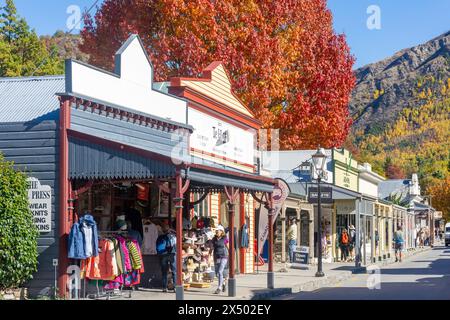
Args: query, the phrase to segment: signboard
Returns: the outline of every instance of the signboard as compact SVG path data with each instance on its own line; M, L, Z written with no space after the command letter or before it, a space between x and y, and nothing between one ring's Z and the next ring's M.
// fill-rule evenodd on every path
M232 165L236 163L253 168L254 164L255 136L254 130L245 130L189 107L189 124L196 128L190 137L190 143L191 151L197 155L210 160L217 162L217 160L225 161Z
M351 154L348 150L344 149L341 151L337 149L333 149L334 175L334 185L342 187L354 191L358 192L358 176L359 178L358 170L358 166L357 162L353 159Z
M333 203L332 192L332 188L330 187L322 187L321 185L321 203L325 204L329 204ZM316 187L309 187L308 190L308 202L310 203L317 204L318 202L318 188Z
M442 211L435 211L434 214L434 218L435 220L442 219L443 217Z
M354 200L340 200L336 201L336 214L356 214L356 204Z
M294 263L303 264L308 264L309 260L309 247L301 246L302 247L297 247L293 254Z
M285 201L289 195L290 189L287 183L283 180L279 179L274 179L277 181L277 185L275 186L273 194L274 205L275 213L274 211L273 223L275 223L279 213ZM265 242L267 238L269 229L268 218L268 210L261 204L259 216L258 241L259 254L261 254Z
M52 195L51 187L47 185L41 185L39 180L33 177L27 179L28 185L28 195L29 207L33 214L33 221L40 233L51 232L51 203Z

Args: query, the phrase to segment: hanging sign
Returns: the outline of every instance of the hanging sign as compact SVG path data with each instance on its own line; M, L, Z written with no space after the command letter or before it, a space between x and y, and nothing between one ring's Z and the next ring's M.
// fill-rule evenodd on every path
M332 188L330 187L325 187L321 186L321 203L324 204L328 204L333 203L332 192ZM318 188L316 187L309 187L308 190L308 199L309 203L316 204L318 203Z
M29 207L32 212L33 216L33 221L40 233L51 232L51 198L52 200L51 191L51 187L47 185L41 185L39 179L32 177L27 179L28 185L28 195Z
M277 183L273 191L274 211L273 223L275 223L279 213L281 210L282 206L289 195L290 189L287 183L283 180L279 179L275 179ZM258 238L259 254L260 254L263 248L265 242L267 238L269 229L268 218L268 211L263 204L262 206L261 204L259 220Z

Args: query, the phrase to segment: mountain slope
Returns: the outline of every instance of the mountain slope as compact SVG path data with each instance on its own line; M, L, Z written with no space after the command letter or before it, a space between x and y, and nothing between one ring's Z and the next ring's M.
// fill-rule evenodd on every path
M387 123L392 123L403 108L415 106L423 100L424 96L429 97L430 91L434 94L433 99L440 100L446 94L442 94L443 87L448 85L448 80L450 76L450 31L422 45L400 51L393 56L382 61L365 66L355 71L357 84L353 92L350 107L350 112L354 118L354 130L363 129L365 133L380 133Z
M355 71L357 84L352 94L350 111L355 121L345 146L354 151L358 160L372 163L375 170L389 178L401 178L410 177L412 173L418 172L424 191L430 186L448 180L450 169L450 31L422 45L400 51L393 56L382 61L365 66Z

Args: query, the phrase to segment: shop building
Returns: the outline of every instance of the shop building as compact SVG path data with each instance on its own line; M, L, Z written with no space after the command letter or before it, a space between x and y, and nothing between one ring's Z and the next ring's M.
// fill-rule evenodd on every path
M254 211L255 201L263 202L272 213L274 180L257 174L257 153L254 148L259 124L244 106L232 108L223 101L226 90L228 98L233 97L230 84L223 92L213 91L208 96L197 92L195 99L186 94L195 86L196 79L190 79L187 84L180 79L173 80L174 92L165 92L153 83L153 67L138 36L132 36L115 55L115 69L112 73L72 60L67 60L65 76L0 80L0 86L23 93L19 95L10 94L10 100L1 105L2 110L10 110L0 120L0 151L44 186L49 186L52 192L51 225L42 227L39 242L40 262L39 269L31 286L37 290L53 286L53 260L58 259L58 286L60 295L67 296L68 266L80 265L80 259L68 259L69 234L80 219L87 214L94 216L102 244L116 236L117 222L124 217L143 229L142 268L137 268L141 286L158 286L161 277L158 257L155 253L154 243L146 247L146 230L169 223L176 231L177 265L176 290L178 299L183 299L183 288L193 283L204 282L205 274L211 274L211 257L202 251L207 228L212 232L219 222L230 228L230 285L235 284L235 271L252 272L254 264L252 246L234 247L241 237L232 231L235 227L239 231L247 223L249 244L254 236ZM224 87L222 75L227 72L217 63L206 70L203 81L209 89ZM270 245L268 287L273 289L273 249ZM200 251L200 261L195 260L194 244Z
M429 199L425 196L421 195L421 189L419 183L417 174L413 174L411 179L394 179L383 181L380 185L380 191L379 198L396 204L396 205L406 209L406 218L403 212L403 222L407 221L408 231L410 239L410 246L412 247L416 245L415 241L418 233L422 233L427 243L433 244L434 234L434 214L435 210L429 203ZM397 218L399 215L397 212Z
M326 174L321 185L321 191L326 192L331 196L326 200L322 198L322 221L320 222L323 238L321 242L323 246L323 262L331 263L340 260L341 254L339 246L339 236L344 228L348 229L351 225L361 232L355 232L355 244L354 257L357 258L357 252L356 248L361 247L359 238L368 233L364 231L368 219L360 220L361 214L365 215L365 211L370 216L371 207L363 201L363 197L359 192L359 171L357 162L352 157L348 150L341 149L324 150L327 156L326 163ZM300 185L304 196L308 197L310 190L317 190L317 185L314 178L314 174L311 164L312 155L317 151L313 150L297 150L295 151L279 151L263 152L262 159L263 169L271 171L272 176L282 176L288 183ZM318 254L318 241L317 237L319 224L317 214L317 206L312 200L308 199L314 210L314 249L313 254L316 258Z
M361 237L362 241L362 262L364 266L371 262L375 262L377 259L377 247L379 240L379 236L375 212L375 208L378 197L378 187L380 183L386 179L373 171L371 165L367 163L358 166L359 172L359 191L362 195L361 206L361 219L362 233ZM375 234L377 231L378 235Z

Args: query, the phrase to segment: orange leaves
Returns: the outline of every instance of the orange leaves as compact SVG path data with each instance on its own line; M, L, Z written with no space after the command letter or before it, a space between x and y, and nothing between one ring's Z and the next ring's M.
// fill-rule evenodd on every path
M348 112L349 96L355 82L352 70L354 60L343 36L333 34L332 17L325 0L283 0L279 1L231 0L214 1L210 0L105 0L95 18L87 22L86 29L82 31L84 43L80 49L90 54L92 63L111 69L114 53L131 32L137 32L143 40L155 68L155 81L164 81L173 76L196 76L212 61L222 60L230 74L235 92L254 112L266 128L280 128L281 146L287 149L316 147L319 143L325 147L339 146L344 142L351 124Z

